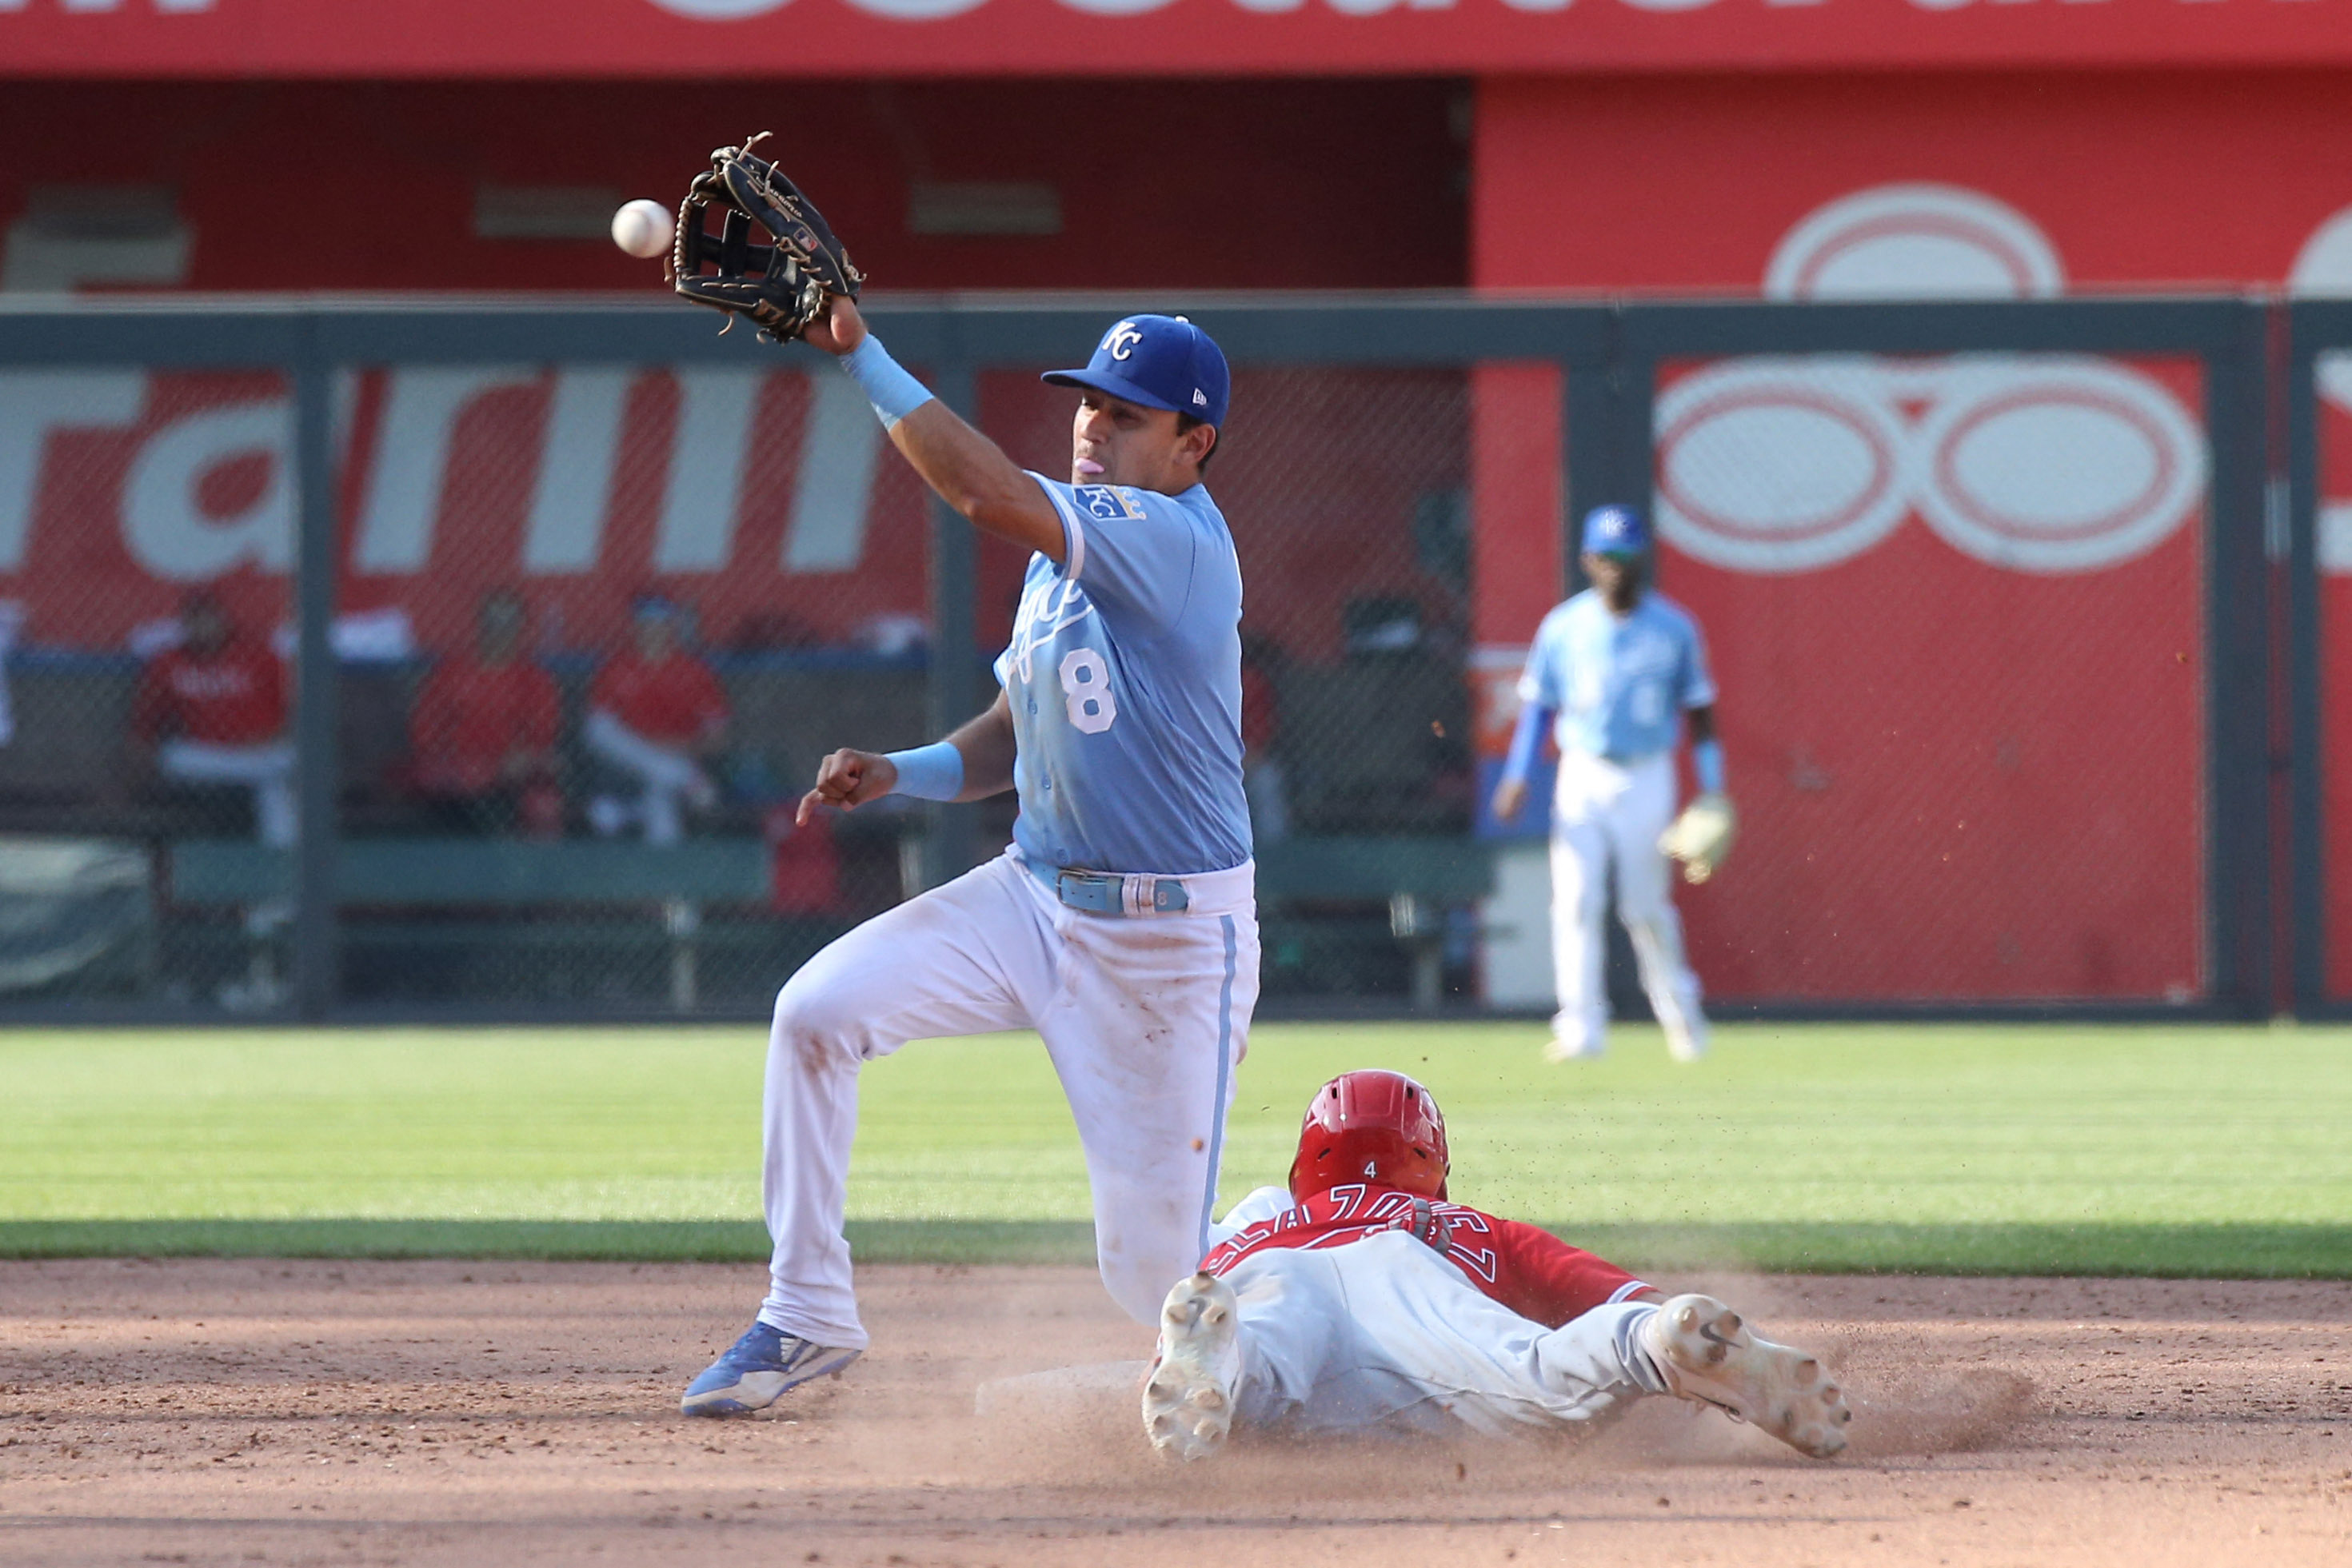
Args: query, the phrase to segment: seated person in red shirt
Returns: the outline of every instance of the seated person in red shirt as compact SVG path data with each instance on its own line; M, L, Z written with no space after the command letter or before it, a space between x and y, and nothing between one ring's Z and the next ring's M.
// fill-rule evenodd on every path
M674 844L682 837L681 804L706 810L717 803L717 791L700 764L721 745L730 714L725 693L709 667L679 646L679 610L665 599L647 594L633 605L633 648L607 662L593 682L582 738L591 752L641 784L644 792L633 802L604 795L591 802L590 821L598 832L608 837L638 821L649 843Z
M1815 1358L1755 1336L1733 1310L1706 1294L1667 1297L1630 1274L1538 1228L1445 1201L1449 1159L1443 1117L1426 1090L1401 1073L1361 1070L1333 1080L1311 1102L1286 1190L1253 1192L1229 1213L1198 1273L1175 1284L1163 1307L1158 1354L1141 1396L1146 1431L1157 1449L1181 1459L1207 1458L1235 1425L1292 1433L1469 1429L1486 1434L1579 1425L1643 1396L1671 1396L1716 1406L1817 1458L1842 1451L1851 1411L1843 1394Z
M279 659L267 645L239 636L218 601L205 592L186 597L180 612L182 641L148 660L134 700L131 736L163 779L183 784L242 785L252 790L259 840L273 848L291 847L296 836L292 746L283 736L288 715L285 674Z
M555 783L555 747L561 723L561 696L554 680L522 653L528 614L522 599L509 589L486 594L478 610L475 646L470 653L455 653L441 660L419 691L409 722L414 784L448 825L470 832L509 832L520 824L535 837L561 834L562 800Z

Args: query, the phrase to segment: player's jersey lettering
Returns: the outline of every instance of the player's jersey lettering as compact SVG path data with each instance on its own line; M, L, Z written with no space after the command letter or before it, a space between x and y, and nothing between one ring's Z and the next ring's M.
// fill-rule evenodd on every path
M1498 1280L1498 1255L1493 1248L1477 1249L1468 1248L1449 1236L1448 1259L1471 1272L1485 1284L1493 1286Z
M1025 683L1033 677L1033 663L1035 648L1052 640L1057 633L1096 613L1080 585L1055 577L1033 582L1025 591L1016 614L1013 632L1004 655Z
M1598 1306L1624 1300L1644 1287L1635 1277L1532 1226L1502 1220L1473 1208L1394 1188L1352 1183L1338 1186L1244 1227L1206 1255L1200 1267L1212 1274L1225 1275L1255 1255L1276 1249L1323 1250L1399 1231L1417 1238L1459 1269L1469 1284L1524 1317L1555 1326ZM1251 1198L1243 1212L1266 1213L1258 1204L1288 1196L1269 1188Z
M1181 874L1234 869L1250 858L1247 803L1241 787L1239 568L1225 523L1202 486L1174 496L1108 484L1071 485L1037 478L1065 528L1065 559L1032 556L1012 634L995 666L1015 733L1014 784L1021 810L1013 832L1024 858L1036 867Z
M1595 591L1587 590L1557 607L1545 618L1530 648L1519 687L1521 700L1558 711L1554 737L1563 751L1629 759L1669 750L1678 738L1682 710L1712 705L1717 696L1698 627L1685 610L1659 594L1646 593L1629 615L1616 616Z

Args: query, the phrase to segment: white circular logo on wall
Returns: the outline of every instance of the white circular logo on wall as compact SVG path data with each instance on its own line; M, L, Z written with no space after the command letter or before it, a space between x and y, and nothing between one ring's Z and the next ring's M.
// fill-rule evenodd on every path
M1658 400L1658 520L1662 537L1690 556L1734 570L1773 574L1818 570L1866 551L1915 511L1947 541L1974 558L2004 569L2054 574L2110 568L2155 548L2194 512L2206 491L2206 446L2198 423L2162 383L2126 364L2067 355L1974 355L1926 362L1829 355L1726 361L1680 380Z
M782 7L789 0L650 0L658 8L692 19L721 21L740 19L767 14Z
M2042 574L2102 570L2140 556L2169 536L2200 503L2206 486L2206 448L2201 429L2167 387L2131 367L2103 359L2047 356L1983 356L1952 360L1936 372L1941 383L1916 433L1915 504L1925 520L1948 542L1989 564Z
M1823 567L1867 550L1903 519L1909 500L1902 460L1907 436L1896 407L1879 396L1875 361L1852 356L1753 357L1725 361L1683 379L1660 396L1656 411L1659 523L1664 537L1685 552L1721 566L1761 573L1798 572Z
M1661 535L1690 556L1730 569L1771 574L1820 570L1868 550L1915 512L1954 548L1994 566L2043 574L2113 567L2155 548L2198 509L2206 489L2207 451L2200 423L2161 382L2126 363L2081 356L1986 354L1915 360L1858 355L1756 357L1721 361L1677 382L1657 402L1657 513ZM1981 192L1943 184L1904 183L1857 191L1814 210L1785 235L1769 261L1763 291L1777 299L2030 298L2063 296L2067 283L2059 252L2031 217Z
M2064 293L2066 277L2057 250L2033 221L2016 209L1974 189L1934 183L1900 183L1870 188L1836 199L1801 219L1783 238L1769 264L1764 285L1766 297L1780 299L1955 298L2050 298Z
M649 0L657 8L691 19L709 21L733 21L764 16L782 8L791 0ZM941 19L961 14L985 4L987 0L845 0L854 9L892 20L920 21ZM1144 0L1139 4L1123 4L1121 0L1108 0L1118 8L1114 14L1125 14L1155 8L1169 0Z
M2297 297L2352 298L2352 206L2336 213L2318 226L2301 249L2289 277L2289 291ZM2318 356L2317 379L2321 395L2336 409L2352 413L2352 355L2334 351Z
M2352 297L2352 206L2332 214L2313 232L2297 255L2289 277L2290 293L2305 297Z

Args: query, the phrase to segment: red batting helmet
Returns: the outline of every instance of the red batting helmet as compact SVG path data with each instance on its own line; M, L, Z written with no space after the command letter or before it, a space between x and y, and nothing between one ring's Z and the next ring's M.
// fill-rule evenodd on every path
M1302 1201L1341 1183L1361 1180L1444 1199L1450 1160L1443 1114L1426 1089L1403 1074L1380 1070L1361 1070L1345 1073L1321 1087L1307 1109L1288 1184L1293 1197Z

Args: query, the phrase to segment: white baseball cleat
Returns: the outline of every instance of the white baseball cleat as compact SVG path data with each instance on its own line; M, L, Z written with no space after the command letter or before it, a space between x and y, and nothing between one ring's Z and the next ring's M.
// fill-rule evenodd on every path
M1544 1048L1542 1054L1545 1061L1553 1063L1597 1060L1605 1054L1605 1046L1599 1038L1590 1038L1574 1043L1556 1035Z
M1853 1416L1847 1399L1819 1361L1803 1352L1754 1336L1738 1314L1719 1300L1702 1294L1684 1294L1666 1301L1642 1330L1643 1343L1676 1396L1715 1406L1813 1458L1829 1458L1848 1446L1844 1427Z
M1680 1062L1691 1062L1702 1060L1707 1048L1704 1030L1696 1030L1686 1026L1664 1026L1664 1031L1669 1054L1674 1061Z
M1187 1462L1208 1458L1222 1448L1229 1435L1240 1368L1237 1301L1232 1288L1219 1278L1202 1271L1181 1281L1171 1290L1163 1306L1157 1354L1140 1396L1144 1428L1158 1452Z

